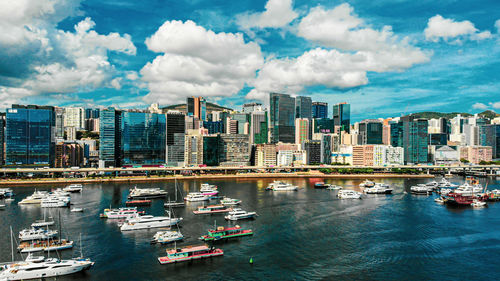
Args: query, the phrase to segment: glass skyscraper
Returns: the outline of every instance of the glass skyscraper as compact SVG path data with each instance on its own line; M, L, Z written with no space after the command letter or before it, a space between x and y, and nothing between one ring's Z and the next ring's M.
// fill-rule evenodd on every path
M111 107L101 111L100 118L100 134L99 157L103 167L115 166L114 167L120 166L120 153L121 149L120 144L120 126L121 122L120 117L121 117L120 112Z
M383 125L381 122L375 121L366 121L359 123L359 136L358 134L359 139L358 144L364 145L369 144L383 144Z
M137 112L122 112L121 121L121 165L134 164L164 164L166 160L166 119L164 114Z
M12 108L7 110L6 117L6 131L5 135L6 149L6 165L17 166L53 166L54 162L55 148L55 117L54 108L49 106L36 106L32 105L26 106L16 105L12 105Z
M294 143L295 139L295 99L286 94L272 93L270 95L270 124L272 132L271 135L271 142L274 143L280 142L289 143Z
M4 141L5 123L5 113L0 113L0 166L4 164Z
M403 116L399 123L399 127L402 131L398 135L403 139L398 141L398 144L401 143L404 150L404 163L407 164L428 163L428 144L429 140L428 131L428 121L424 119L417 119L412 116ZM391 125L391 130L393 128Z
M184 161L184 146L185 124L185 115L180 112L167 112L166 117L166 134L167 156L167 164L177 166Z
M323 102L313 102L312 105L312 118L327 118L328 116L328 104Z
M296 105L295 113L295 117L298 118L304 118L311 119L312 117L312 101L310 97L302 96L297 96L295 99L295 107Z
M219 147L220 136L218 135L216 136L203 136L203 164L204 164L208 166L218 166L219 164L219 154L220 156Z
M348 133L350 132L350 104L348 104L344 102L345 103L340 103L333 106L333 118L335 126L339 126L340 127L342 131L344 131Z

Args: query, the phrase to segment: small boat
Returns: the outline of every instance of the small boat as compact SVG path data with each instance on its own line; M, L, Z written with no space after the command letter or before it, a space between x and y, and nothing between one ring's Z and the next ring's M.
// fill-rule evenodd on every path
M367 194L391 194L393 190L388 186L390 185L380 183L376 183L373 187L365 187L363 191Z
M223 205L210 205L208 206L202 206L198 207L198 209L193 211L193 213L197 215L200 214L209 214L222 213L226 213L232 211L232 208L229 208Z
M200 187L200 192L202 195L213 196L217 195L220 192L217 190L217 186L208 184L209 183L202 183Z
M219 202L223 205L228 206L232 206L239 205L242 201L238 199L228 198L230 197L225 197Z
M198 239L205 241L213 241L226 240L232 238L236 238L244 236L253 235L253 231L250 229L243 229L238 225L234 226L236 227L226 227L220 226L215 229L209 229L207 235L203 235Z
M470 205L475 208L479 208L486 207L487 205L487 203L483 201L477 200L476 200Z
M123 231L139 230L144 229L167 227L180 223L183 219L181 218L172 218L169 212L169 216L156 216L149 215L139 216L132 218L127 219L125 223L121 225L120 230Z
M177 179L175 179L175 196L174 201L170 201L170 198L168 198L168 201L164 203L164 207L183 207L185 206L185 202L183 201L178 202L178 198L177 194L179 193L180 194L180 198L184 198L183 197L181 189L178 188L177 183Z
M82 208L73 208L69 211L74 212L82 212L85 210Z
M35 191L33 194L23 199L17 204L22 205L40 204L43 198L45 198L48 194L48 192L44 191Z
M54 221L38 220L34 222L31 225L31 227L36 228L44 227L54 225L55 222Z
M325 189L330 190L339 190L343 188L344 187L340 186L331 184Z
M6 198L14 196L14 193L12 189L8 188L0 188L0 198Z
M439 182L437 187L442 188L455 188L459 186L457 185L452 183L445 178L441 178L443 179Z
M41 200L41 207L44 208L51 208L64 207L68 207L68 206L70 202L70 198L68 197L60 197L50 196Z
M214 185L206 183L202 183L200 186L200 189L201 191L206 190L216 190L219 188L215 185Z
M160 264L168 264L172 263L189 261L197 259L209 258L218 256L222 256L224 253L222 249L217 249L213 247L209 248L206 244L201 246L190 246L178 249L177 248L166 250L167 256L159 257L158 260Z
M148 199L158 198L162 198L166 197L167 193L167 192L159 188L141 188L133 187L135 188L131 189L129 194L128 199L143 199L150 198Z
M257 215L257 213L255 212L251 212L245 211L239 208L236 208L231 211L225 217L226 220L231 220L233 221L247 219L254 219Z
M0 205L0 210L4 210L6 206L7 205L1 204Z
M171 243L177 241L183 240L184 236L179 232L181 231L173 231L169 230L167 231L160 231L155 234L151 243L157 243L166 244Z
M445 203L445 199L444 201L443 197L437 197L439 198L435 198L434 200L436 203L443 204Z
M15 262L4 264L0 273L0 280L17 280L38 279L42 279L72 274L90 269L95 264L88 259L78 258L79 259L61 260L54 258L48 258L41 261L34 262L30 261Z
M336 195L341 199L360 199L361 197L361 193L353 190L340 190L338 194Z
M293 185L289 183L285 183L281 181L274 181L273 183L269 184L266 190L279 191L297 191L298 189L298 187Z
M52 240L50 239L49 241L45 240L38 240L31 243L27 242L23 242L19 244L18 250L22 253L27 253L43 251L47 252L59 250L71 249L73 246L73 241L69 241L65 239L57 240Z
M83 188L82 184L71 184L71 185L64 187L63 190L64 191L72 193L78 193L82 191L83 189Z
M125 204L127 206L150 206L152 201L150 200L128 200L130 201L126 201Z
M314 188L326 188L330 186L329 184L325 184L324 182L318 182L314 184Z
M57 236L58 232L59 231L53 230L46 230L38 228L32 228L30 229L25 229L20 231L19 234L19 238L21 241L36 240L42 240L52 238Z
M427 195L432 193L433 189L432 187L428 187L427 185L423 184L418 184L414 186L411 186L410 189L411 193L419 195Z
M116 219L125 219L135 217L138 215L145 213L143 212L138 212L137 207L125 207L127 208L109 209L104 209L103 213L99 215L101 218Z
M205 201L209 200L209 196L201 194L202 193L196 192L192 192L188 194L187 195L184 199L186 201L190 202Z
M375 184L376 183L367 179L365 179L360 185L359 183L359 187L373 187Z
M440 188L439 190L439 194L443 195L447 195L454 190L450 189L451 188Z

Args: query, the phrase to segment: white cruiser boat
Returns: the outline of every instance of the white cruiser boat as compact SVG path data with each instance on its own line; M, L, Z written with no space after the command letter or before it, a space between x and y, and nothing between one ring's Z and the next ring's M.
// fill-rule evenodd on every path
M391 194L393 190L393 189L390 188L389 185L380 183L376 183L373 187L368 187L363 190L366 194Z
M38 220L34 222L31 225L31 227L36 228L44 227L54 225L55 222L54 221Z
M48 192L44 191L35 191L33 194L25 198L18 203L20 205L36 204L40 204L43 198L45 198L48 194Z
M428 194L432 193L433 189L433 188L428 186L424 184L418 184L416 185L411 187L410 189L411 193L418 194Z
M242 201L238 199L228 198L230 197L225 197L219 202L223 205L228 206L234 206L240 204Z
M245 211L240 208L235 208L227 214L225 217L226 220L231 220L233 221L247 219L252 219L259 215L255 212L251 212Z
M367 179L365 180L360 184L359 183L359 187L373 187L375 184L375 182L371 181Z
M82 191L83 189L83 185L81 184L71 184L71 185L64 187L63 190L64 191L72 193L78 193Z
M0 188L0 198L8 197L6 198L14 196L14 193L12 189L8 188Z
M169 216L159 216L155 217L151 215L146 215L142 216L138 216L133 218L128 219L120 228L121 231L126 231L146 229L154 228L167 227L177 224L182 221L182 218L172 218Z
M58 197L50 196L43 199L42 199L41 203L41 207L44 208L49 208L64 207L68 207L69 205L70 200L66 197Z
M480 193L483 191L483 187L482 186L478 184L474 185L470 185L470 184L466 182L466 183L455 189L454 193L460 194L463 196L471 196L475 194Z
M66 191L62 190L64 189L58 188L54 190L52 190L49 194L49 196L55 196L70 197L70 192Z
M439 192L442 196L446 196L447 195L454 190L450 189L451 188L441 188L439 191Z
M452 183L445 178L444 178L438 183L438 187L443 188L455 188L459 186L457 185Z
M339 190L343 188L342 186L335 185L331 184L330 183L326 189L329 190Z
M130 190L130 193L128 197L130 199L134 199L142 198L140 199L149 198L162 198L166 197L167 193L166 191L159 188L140 188L134 187L134 188Z
M0 280L17 280L36 279L54 277L76 273L90 268L95 263L87 259L82 258L67 260L61 260L54 258L48 258L43 260L15 262L4 264L0 266Z
M204 195L198 192L192 192L188 194L187 195L184 199L186 201L190 202L205 201L209 200L209 196L208 195Z
M487 203L483 201L476 200L470 205L475 208L479 208L486 207L487 205Z
M289 183L285 183L281 181L274 181L274 182L268 185L267 190L278 191L297 191L298 189L298 187L293 185Z
M361 193L353 190L340 190L337 196L341 199L360 199L361 197Z
M57 236L58 232L55 230L51 230L37 229L31 228L33 229L25 229L20 231L19 234L19 238L21 241L36 240L42 240L52 238L56 236Z
M208 190L216 190L219 188L215 185L214 185L206 183L202 183L200 186L200 191L203 191L201 192Z
M435 181L430 181L432 182L428 182L427 181L426 186L431 187L435 189L437 189L439 187L439 183Z
M165 244L170 243L181 240L185 237L178 231L173 231L167 230L169 231L160 231L155 234L151 243L158 243Z
M115 219L124 219L133 218L140 214L139 213L137 209L137 207L124 207L126 208L110 209L104 209L103 213L99 216L102 218Z

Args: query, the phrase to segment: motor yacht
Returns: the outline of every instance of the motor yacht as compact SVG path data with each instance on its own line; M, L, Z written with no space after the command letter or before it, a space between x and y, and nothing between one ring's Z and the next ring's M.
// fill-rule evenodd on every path
M373 187L375 184L376 183L367 179L365 179L360 185L359 183L359 187Z
M390 188L389 185L380 183L376 183L373 187L368 187L363 189L364 193L369 194L391 194L393 190L393 189Z
M103 213L99 216L102 218L115 219L126 219L135 217L144 212L138 212L137 207L125 207L127 208L109 209L104 209Z
M227 197L225 197L219 202L223 205L228 206L233 206L238 205L242 202L241 200Z
M285 183L281 181L274 181L274 182L268 185L267 190L278 191L297 191L298 189L298 187L293 185L289 183Z
M95 264L88 259L80 258L68 260L60 260L56 258L48 258L43 260L15 262L5 264L0 267L0 280L17 280L36 279L54 277L71 274L87 270Z
M360 199L361 197L361 193L353 190L340 190L337 196L341 199Z
M227 214L225 217L226 220L233 220L233 221L245 219L252 219L258 216L256 212L250 212L243 210L240 208L235 208Z
M433 188L428 186L424 184L418 184L414 186L411 186L410 189L411 193L418 194L424 194L426 195L432 193L433 189Z
M150 198L148 199L155 198L162 198L166 197L167 193L166 191L159 188L140 188L134 187L134 188L130 190L130 195L129 193L128 199L145 198Z
M201 194L202 193L196 192L192 192L188 194L187 195L184 199L186 201L190 202L205 201L209 200L209 196Z
M159 216L146 215L142 216L139 216L132 218L127 219L125 223L121 225L120 230L123 231L139 230L143 229L147 229L164 227L168 227L179 223L184 219L180 218L173 218L169 215L170 216Z
M21 241L36 240L40 240L52 238L57 236L58 232L57 230L52 230L36 228L32 228L30 229L24 229L19 232L19 238Z
M81 184L71 184L71 185L64 187L63 190L64 191L72 193L78 193L82 191L83 189L83 185Z
M157 243L166 244L171 243L177 241L183 240L184 236L178 231L174 231L169 230L165 231L160 231L155 234L151 243Z

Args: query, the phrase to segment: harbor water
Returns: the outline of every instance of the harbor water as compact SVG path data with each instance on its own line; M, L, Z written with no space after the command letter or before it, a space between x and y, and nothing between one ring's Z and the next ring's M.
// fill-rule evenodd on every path
M56 222L60 214L63 236L75 241L75 248L50 255L65 258L80 256L79 237L81 233L84 256L95 260L95 266L87 272L56 278L60 280L468 280L496 280L500 274L500 203L491 202L483 209L446 207L433 202L437 195L412 195L409 191L411 185L428 182L432 179L378 179L374 181L390 184L394 189L393 195L364 195L361 200L347 199L341 200L336 197L337 191L314 188L314 183L322 180L317 178L283 179L298 186L298 191L281 192L265 191L271 179L236 179L201 181L195 180L177 181L184 195L191 191L198 191L201 183L206 182L217 185L221 195L242 200L241 209L257 212L259 216L254 220L233 222L226 221L223 214L209 215L194 215L192 211L205 203L201 202L186 203L186 207L174 209L175 216L184 218L180 229L185 238L177 247L202 244L198 238L210 228L217 226L239 225L243 228L252 228L254 235L214 245L224 250L224 257L161 266L156 259L174 245L151 245L150 241L157 230L141 230L122 233L116 220L100 219L99 214L106 208L124 207L129 190L136 184L116 183L84 185L83 193L71 194L73 207L84 208L82 213L70 212L70 208L54 208L49 211ZM38 206L24 206L16 204L34 191L34 187L14 187L15 201L7 204L5 210L0 211L0 261L11 261L9 226L13 228L15 236L34 221L43 217L43 210ZM165 215L164 200L154 198L151 207L138 207L149 215ZM174 181L137 184L137 188L160 187L167 190L172 200L175 194ZM361 180L346 180L328 179L324 182L340 185L347 189L359 190ZM488 189L500 189L500 181L491 178L480 180L483 187L488 180ZM463 183L465 179L456 177L449 180L454 183ZM49 190L56 186L36 186L37 190ZM22 258L16 252L16 259Z

